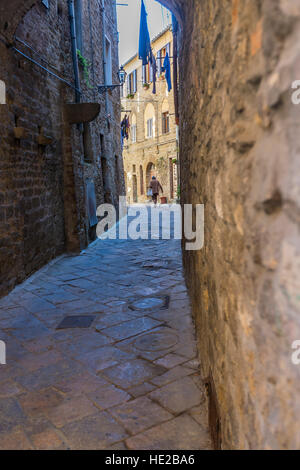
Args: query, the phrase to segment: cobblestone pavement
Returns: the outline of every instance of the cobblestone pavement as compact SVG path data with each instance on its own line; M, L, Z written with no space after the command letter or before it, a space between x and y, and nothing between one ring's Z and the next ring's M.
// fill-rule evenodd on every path
M210 449L208 428L206 395L200 376L190 307L182 273L180 241L144 240L131 241L99 240L78 256L62 256L41 270L0 301L0 340L5 341L7 349L7 365L0 365L0 449L192 449Z

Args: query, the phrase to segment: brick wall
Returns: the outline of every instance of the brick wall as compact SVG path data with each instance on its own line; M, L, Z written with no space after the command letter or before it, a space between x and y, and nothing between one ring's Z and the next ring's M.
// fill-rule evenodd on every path
M105 95L100 96L97 90L86 85L82 68L80 68L82 95L81 102L101 102L101 111L99 117L89 125L91 138L88 149L93 158L91 164L85 161L83 142L82 126L66 125L63 119L64 103L74 102L74 90L32 63L7 45L10 41L15 47L70 83L74 84L67 2L53 0L49 2L50 8L45 8L41 1L31 2L35 4L24 17L14 34L24 42L6 35L5 28L1 29L0 56L0 79L6 81L6 105L0 106L0 259L1 294L5 293L15 285L51 259L66 250L79 250L86 246L93 235L89 229L86 199L86 184L89 178L95 182L97 205L103 202L105 197L116 204L118 197L124 190L119 133L120 106L118 89L107 97L107 111L105 104ZM103 82L103 46L102 36L103 24L100 0L82 1L83 55L90 61L89 80L92 87ZM117 81L118 61L116 22L114 1L105 1L105 31L112 45L113 82ZM104 189L101 157L107 160L106 188ZM45 146L39 145L37 141L39 135L50 137L51 141ZM119 165L119 181L115 185L116 157ZM21 132L21 138L16 138L14 132ZM103 134L103 147L100 141L100 134Z

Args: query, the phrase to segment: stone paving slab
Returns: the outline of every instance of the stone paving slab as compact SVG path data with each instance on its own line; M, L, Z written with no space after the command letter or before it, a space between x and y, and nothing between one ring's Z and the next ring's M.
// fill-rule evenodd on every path
M182 415L150 429L126 440L125 442L128 449L137 450L189 450L210 449L210 441L207 430L203 430L189 415Z
M208 449L211 444L208 430L207 403L204 387L200 377L194 328L188 296L183 278L180 247L180 241L143 240L99 240L79 255L63 256L50 263L0 301L0 339L7 343L7 365L0 365L0 449ZM65 316L95 316L89 328L69 328L59 331L57 327ZM162 309L160 299L170 296L169 303ZM136 301L142 308L131 310L130 305Z

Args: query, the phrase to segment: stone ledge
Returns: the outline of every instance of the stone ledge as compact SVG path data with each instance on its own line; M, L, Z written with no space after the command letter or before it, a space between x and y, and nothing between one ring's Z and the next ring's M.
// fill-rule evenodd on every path
M64 105L64 117L67 122L71 124L87 123L92 121L96 119L100 112L101 107L99 103L70 103Z

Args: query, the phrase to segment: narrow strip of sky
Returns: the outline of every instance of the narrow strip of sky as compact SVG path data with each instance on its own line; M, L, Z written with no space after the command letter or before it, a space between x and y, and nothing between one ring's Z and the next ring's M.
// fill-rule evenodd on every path
M121 3L128 4L128 6L117 6L119 38L119 52L120 64L124 63L135 54L136 54L138 49L139 35L140 18L141 0L118 0L117 3ZM158 35L167 25L171 24L172 20L171 13L155 0L144 0L148 15L148 22L150 35L151 39Z

